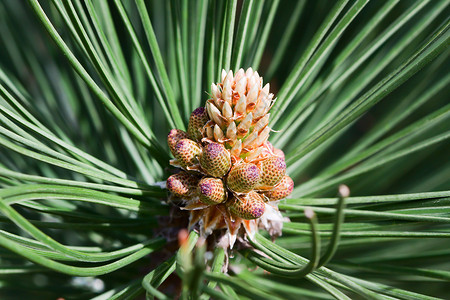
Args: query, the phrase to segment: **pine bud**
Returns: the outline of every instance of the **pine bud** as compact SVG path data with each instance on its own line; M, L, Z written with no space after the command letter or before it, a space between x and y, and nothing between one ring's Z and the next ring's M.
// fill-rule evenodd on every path
M265 208L265 204L262 198L258 193L252 191L239 198L233 197L226 202L226 204L230 212L233 216L248 220L260 218L264 213Z
M259 186L266 187L272 187L276 185L281 181L285 174L286 170L286 166L285 161L283 158L276 156L272 156L267 159L263 160L260 164L261 174L261 178Z
M191 139L195 141L201 140L202 136L202 131L203 127L208 120L208 115L206 109L203 107L199 107L192 112L189 120L188 129L188 134Z
M230 153L223 144L217 143L208 143L203 149L202 154L200 158L200 162L201 166L205 172L214 177L223 177L229 170L231 166L231 162Z
M186 172L182 172L172 175L167 179L166 186L169 191L174 195L178 197L188 199L192 197L197 193L197 189L198 179L194 176Z
M235 192L240 193L246 193L252 190L257 184L260 178L260 171L256 165L252 163L244 163L246 162L235 165L230 171L227 181L228 188Z
M207 102L206 105L207 112L210 119L214 121L220 128L223 128L225 123L224 122L224 118L221 113L219 109L212 103L211 102Z
M169 133L167 138L168 144L169 147L173 155L175 156L175 147L178 142L182 139L184 139L188 138L188 137L187 133L181 130L177 129L172 129Z
M244 137L248 132L252 122L252 114L251 111L237 127L237 133L238 137Z
M220 204L226 200L227 196L226 189L222 180L217 178L202 178L199 183L198 186L200 201L205 204L212 205Z
M293 181L289 176L285 175L277 186L273 189L264 193L265 197L266 196L272 201L280 200L285 198L289 195L290 195L293 190L294 186L294 182Z
M189 139L181 139L175 146L174 153L175 151L174 155L178 160L180 165L184 168L195 165L198 161L197 162L197 158L201 153L201 149L197 143Z
M169 133L168 144L176 159L170 161L171 165L186 170L178 174L170 176L165 184L173 195L183 198L186 205L182 208L190 211L189 227L199 224L200 234L207 236L214 230L226 228L229 236L229 246L233 246L241 227L245 227L246 232L250 235L254 234L258 227L264 227L270 231L281 232L282 218L277 209L277 200L283 199L293 191L293 180L286 174L286 165L283 152L273 147L268 138L272 131L269 124L270 116L269 112L275 101L268 84L263 86L263 79L251 67L246 70L240 69L236 72L222 70L221 81L211 85L211 98L206 101L205 106L195 109L190 116L187 132L175 129ZM205 176L201 179L197 176L201 173ZM266 201L275 201L266 206Z

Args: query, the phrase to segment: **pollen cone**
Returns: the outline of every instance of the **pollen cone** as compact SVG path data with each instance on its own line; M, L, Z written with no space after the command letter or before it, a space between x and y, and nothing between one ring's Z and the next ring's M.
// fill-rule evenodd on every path
M226 189L222 180L217 178L204 178L200 180L198 185L199 195L200 201L205 204L214 205L219 204L227 200L227 194Z
M180 139L176 144L174 148L174 155L178 161L178 162L182 168L186 169L198 163L198 157L201 153L201 149L197 143L189 139Z
M261 179L258 185L264 188L268 188L273 187L281 181L285 174L286 170L286 166L284 158L276 156L273 156L261 161L260 165L261 173Z
M290 195L293 190L294 186L294 182L293 181L289 176L285 175L277 186L271 190L270 191L264 192L264 195L269 198L269 200L273 201L280 200L287 197L289 195Z
M230 152L226 149L224 145L219 143L208 143L203 149L202 154L200 158L200 162L201 166L206 173L214 177L223 177L230 169L231 165Z
M184 139L188 138L188 134L185 132L181 130L177 129L172 129L169 133L167 138L168 144L169 147L173 155L175 156L175 147L178 142L182 139Z
M182 172L172 175L167 179L166 185L168 190L174 195L181 198L189 199L196 195L197 189L198 179L190 174L186 172L182 171Z
M188 132L189 138L190 138L195 141L201 140L202 136L203 128L205 124L208 120L208 115L205 108L203 107L199 107L193 111L190 117L188 127Z
M229 189L237 193L247 193L251 191L258 183L260 179L260 171L256 165L252 163L241 163L232 167L229 173L227 180L227 184Z
M247 220L256 219L260 217L264 214L265 204L262 198L258 193L252 191L240 197L233 197L226 202L226 205L231 212L232 216L241 218Z

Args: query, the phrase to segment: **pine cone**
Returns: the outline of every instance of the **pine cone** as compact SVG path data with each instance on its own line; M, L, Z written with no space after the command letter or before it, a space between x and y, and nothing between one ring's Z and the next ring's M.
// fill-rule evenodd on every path
M261 196L254 191L252 191L240 197L233 197L226 202L226 204L231 213L234 217L238 217L247 220L256 219L262 216L265 209L265 205L263 200Z
M203 170L209 175L216 177L222 177L227 174L230 169L231 165L230 152L226 149L224 145L219 143L208 143L203 149L202 154L200 158L200 164Z
M203 178L198 184L199 189L200 201L205 204L214 205L219 204L227 200L227 192L224 184L222 180L217 178Z
M177 129L171 130L168 137L169 147L176 159L171 161L172 165L186 170L167 179L167 189L176 196L183 199L184 209L191 210L190 226L200 223L200 232L206 236L216 229L220 229L226 226L230 235L230 246L232 247L242 223L248 234L254 234L259 225L272 232L271 227L278 218L277 231L281 231L282 221L280 213L274 214L277 210L277 201L289 195L293 189L293 180L286 174L286 167L283 151L272 146L268 140L271 130L269 126L269 111L274 101L268 83L263 87L263 79L250 68L246 71L240 69L234 76L232 71L222 71L222 82L211 85L211 98L207 100L205 107L196 108L190 116L187 133ZM272 207L268 212L265 207Z
M197 194L197 186L199 181L197 178L186 172L182 171L182 172L172 175L167 179L166 185L168 190L174 195L180 198L190 199Z

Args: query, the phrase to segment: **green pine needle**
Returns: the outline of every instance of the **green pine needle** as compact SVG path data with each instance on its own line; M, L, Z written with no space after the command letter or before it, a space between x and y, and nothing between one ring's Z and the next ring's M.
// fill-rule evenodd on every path
M238 0L109 1L29 0L27 4L17 0L0 2L0 180L0 299L135 299L361 299L446 299L450 277L450 162L448 158L450 131L450 107L448 103L450 22L448 18L449 1L376 1L360 0L320 1ZM222 68L235 70L252 67L268 82L277 99L271 110L271 142L286 153L287 171L296 183L292 195L278 204L285 219L283 234L272 242L263 230L231 250L209 245L194 230L186 237L180 210L171 204L164 183L170 173L166 136L171 128L186 129L190 113L208 100L211 84L220 80ZM350 187L351 194L335 194L342 183Z

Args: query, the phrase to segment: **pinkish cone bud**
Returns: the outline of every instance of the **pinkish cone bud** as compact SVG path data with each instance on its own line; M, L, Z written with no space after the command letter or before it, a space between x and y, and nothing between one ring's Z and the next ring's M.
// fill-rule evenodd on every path
M276 156L272 156L267 159L263 160L260 164L261 172L261 179L259 185L263 187L272 187L278 184L282 179L285 174L286 170L286 164L283 158Z
M227 200L227 196L226 189L222 180L217 178L204 178L199 181L198 187L200 200L203 204L214 205L219 204Z
M167 180L166 185L168 190L174 195L181 198L188 199L196 195L197 189L198 179L194 176L186 172L181 172L170 176Z
M180 165L184 168L186 168L194 165L198 163L198 159L197 158L201 153L201 149L197 143L189 139L181 139L175 146L174 153L175 151L174 155L178 160Z
M188 138L188 137L187 133L181 130L177 129L172 129L169 133L167 138L168 144L169 147L173 155L175 156L175 147L178 142L182 139L184 139Z
M252 191L242 197L236 198L238 197L233 197L226 202L226 204L230 212L233 216L248 220L260 218L264 213L265 208L265 204L263 200L259 194L253 191Z
M207 112L205 108L203 107L199 107L193 111L190 117L188 127L188 134L191 139L195 141L199 141L202 137L202 133L203 127L208 120L209 120Z
M246 193L251 191L257 184L260 179L260 171L256 165L252 163L241 163L234 166L230 171L228 176L227 181L228 188L235 192L240 193Z
M292 179L289 176L285 175L277 186L273 189L264 193L264 195L268 197L270 201L274 201L283 199L285 198L292 193L294 187L294 183Z
M231 166L231 162L230 153L223 144L215 143L208 143L203 149L202 154L200 158L200 163L202 168L210 175L214 177L223 177L229 170Z

